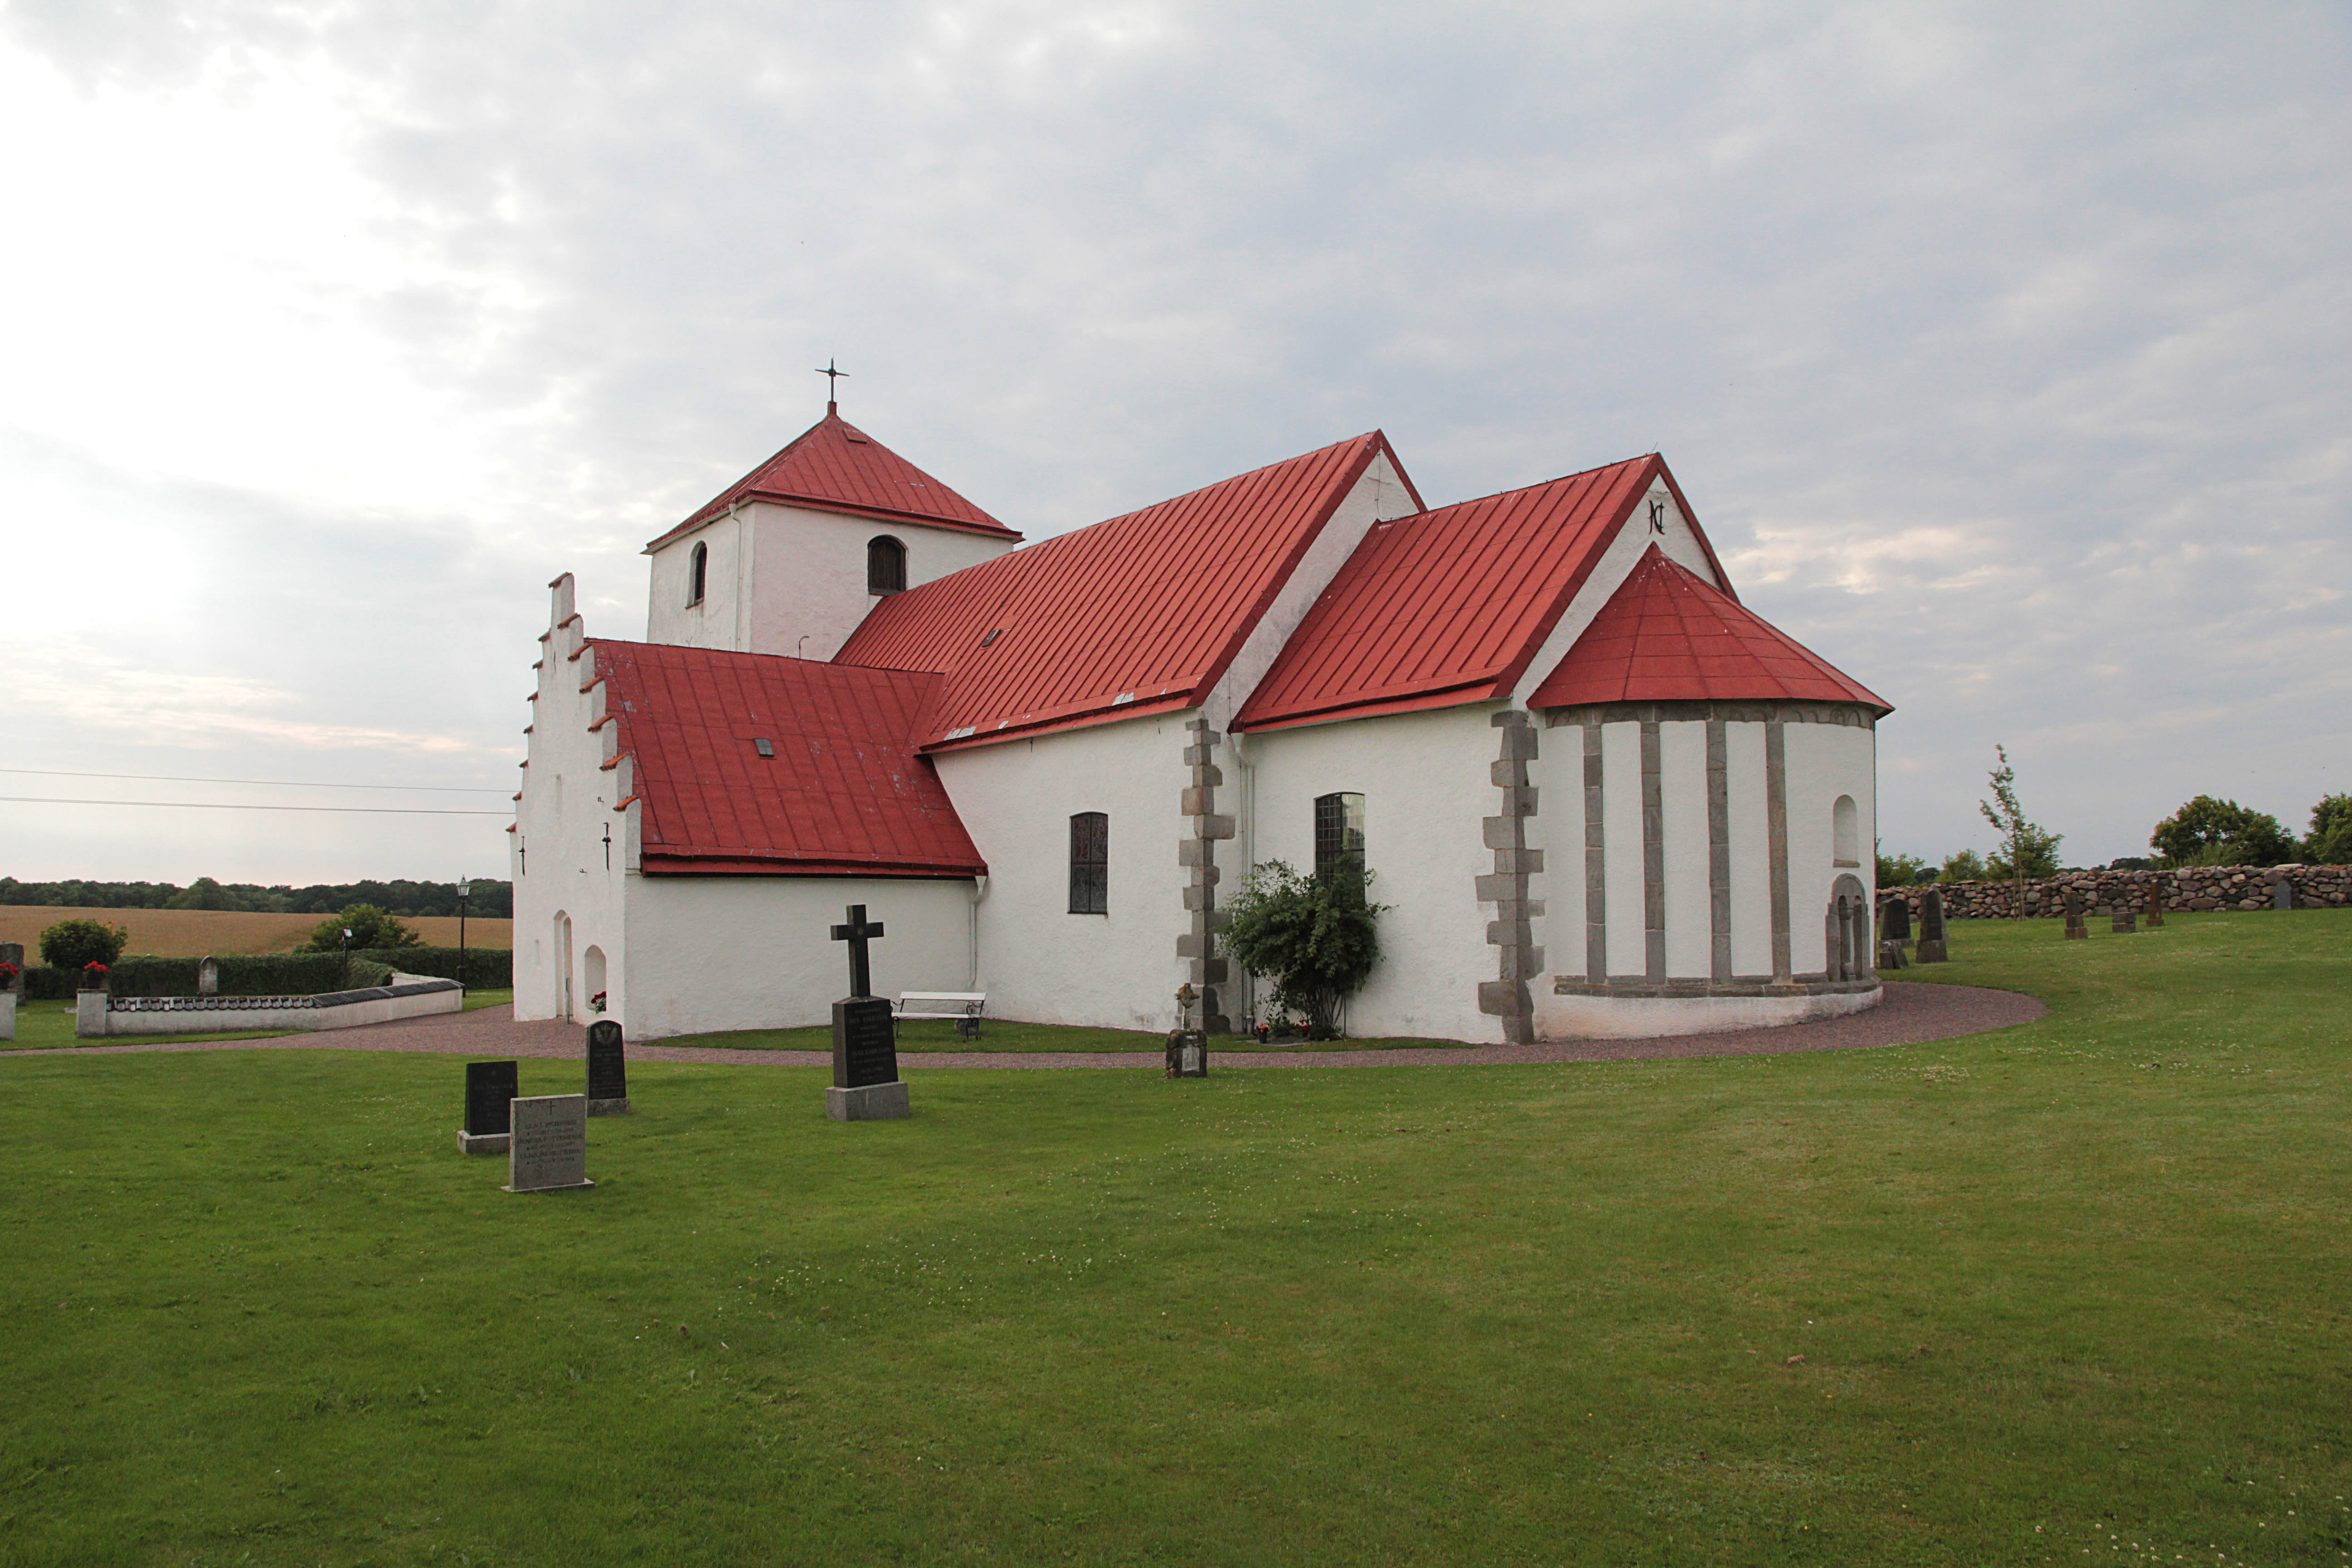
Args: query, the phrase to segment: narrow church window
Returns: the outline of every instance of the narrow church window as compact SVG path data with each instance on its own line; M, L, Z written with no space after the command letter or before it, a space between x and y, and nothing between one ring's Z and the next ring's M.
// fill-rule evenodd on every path
M1833 865L1840 867L1859 867L1858 813L1856 805L1852 795L1840 795L1832 806Z
M1107 914L1108 814L1095 812L1075 814L1070 819L1069 913Z
M1315 876L1319 879L1328 877L1344 860L1351 858L1360 862L1366 847L1364 795L1354 793L1339 793L1319 796L1315 802Z
M868 586L870 595L886 595L904 591L906 585L906 548L902 542L888 536L877 536L868 542Z
M700 604L705 596L707 575L708 552L707 543L697 542L690 552L689 581L689 592L687 603L689 606Z

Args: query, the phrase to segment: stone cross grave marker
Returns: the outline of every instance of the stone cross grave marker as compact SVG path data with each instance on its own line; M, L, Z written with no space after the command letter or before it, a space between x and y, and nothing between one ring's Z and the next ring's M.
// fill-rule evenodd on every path
M904 1118L911 1114L908 1089L899 1077L896 1055L894 1024L889 1001L871 995L868 942L886 934L881 921L867 921L866 905L847 906L845 923L832 926L832 939L849 944L851 994L833 1005L834 1084L826 1089L826 1112L831 1119L843 1121Z
M475 1061L467 1064L465 1125L458 1134L460 1151L471 1153L492 1154L508 1152L510 1134L510 1104L516 1098L519 1080L517 1061Z
M593 1187L585 1172L587 1100L583 1094L514 1099L511 1102L512 1133L509 1152L509 1179L503 1190L516 1193Z
M591 1025L587 1031L587 1115L627 1114L631 1109L626 1087L624 1033L618 1022L605 1018Z
M1915 955L1915 962L1921 964L1948 961L1945 927L1945 914L1942 896L1939 889L1931 886L1924 896L1919 936Z

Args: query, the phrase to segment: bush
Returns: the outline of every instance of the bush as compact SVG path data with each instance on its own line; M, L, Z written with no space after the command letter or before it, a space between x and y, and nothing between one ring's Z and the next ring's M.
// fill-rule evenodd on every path
M64 968L78 970L93 962L111 966L121 955L129 937L127 928L86 919L68 919L44 929L37 941L44 963Z
M307 949L316 952L341 952L344 947L343 931L350 930L349 946L352 951L394 949L420 945L422 940L401 921L371 904L352 904L316 926L310 936Z
M383 962L353 954L348 971L341 954L294 953L218 957L219 994L230 996L304 995L387 984L391 971ZM118 996L197 995L201 960L131 955L112 965L108 979L108 991ZM80 971L58 966L28 966L24 973L27 1000L69 1000L79 987Z
M1927 862L1918 857L1906 854L1888 856L1881 852L1876 855L1876 885L1882 889L1909 885L1922 879L1922 872L1927 869Z
M1335 1037L1346 997L1360 987L1378 961L1377 916L1384 907L1369 902L1366 894L1374 874L1349 857L1327 878L1305 878L1282 860L1266 861L1254 868L1229 905L1228 951L1254 975L1274 978L1276 1004L1306 1018L1313 1038Z
M1985 879L1986 868L1981 858L1972 850L1963 850L1946 858L1937 879L1946 882L1961 882Z
M2234 801L2200 795L2185 803L2176 813L2156 825L2149 844L2169 863L2179 866L2272 866L2294 859L2297 846L2273 816L2242 806Z

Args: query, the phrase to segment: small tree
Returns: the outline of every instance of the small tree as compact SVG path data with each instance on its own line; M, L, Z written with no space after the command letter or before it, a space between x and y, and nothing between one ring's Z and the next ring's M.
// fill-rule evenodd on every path
M339 952L345 946L341 933L346 928L352 931L348 946L353 950L411 947L420 944L421 939L399 919L371 904L352 904L314 928L307 946L313 952Z
M1881 850L1876 853L1876 885L1882 889L1907 886L1923 879L1922 874L1927 869L1927 862L1919 857L1905 854L1887 856Z
M1313 1038L1336 1037L1339 1013L1346 998L1359 989L1378 962L1377 916L1384 908L1368 901L1367 891L1374 875L1350 856L1322 878L1303 876L1284 861L1269 860L1253 868L1228 906L1227 950L1252 975L1273 978L1276 1004L1306 1018Z
M2352 794L2326 795L2311 810L2311 831L2303 843L2303 858L2306 864L2338 865L2352 862Z
M41 931L37 942L44 963L78 971L92 962L110 966L119 959L129 939L127 928L87 919L69 919L54 923Z
M1986 862L1986 876L1997 879L2016 879L2021 884L2026 878L2053 876L2059 868L2055 853L2064 836L2047 831L2025 817L2016 792L2014 769L2006 757L2005 747L1996 745L1999 766L1989 775L1994 800L1979 802L1979 811L2001 836L2001 847Z
M1953 883L1982 879L1987 872L1982 859L1975 851L1965 849L1945 858L1938 879L1943 882Z
M2294 858L2295 843L2273 816L2242 806L2234 801L2200 795L2155 826L2149 845L2172 865L2235 865L2265 866L2284 863Z

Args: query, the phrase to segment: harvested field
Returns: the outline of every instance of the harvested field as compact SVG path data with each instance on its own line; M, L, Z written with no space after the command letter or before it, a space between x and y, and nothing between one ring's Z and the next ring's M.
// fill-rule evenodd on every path
M0 942L22 942L29 958L37 961L38 932L59 920L86 917L127 928L131 934L125 952L169 957L269 953L291 951L303 945L322 915L142 909L110 910L39 906L0 906ZM465 934L468 947L511 948L511 920L468 917ZM458 921L448 917L413 917L404 921L427 944L455 946L458 940Z

